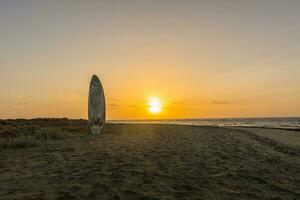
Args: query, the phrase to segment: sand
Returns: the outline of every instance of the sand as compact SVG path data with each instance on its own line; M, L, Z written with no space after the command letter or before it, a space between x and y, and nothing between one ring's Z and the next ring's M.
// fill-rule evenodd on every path
M0 199L133 199L240 199L300 199L300 163L299 132L285 131L270 129L239 129L215 127L206 127L171 125L107 124L103 135L92 135L74 132L73 136L65 139L48 141L39 146L15 149L0 149ZM289 139L294 137L298 140Z
M300 148L300 133L295 131L282 130L278 129L258 128L237 128L238 130L242 130L250 132L258 136L263 138L267 138L276 142L287 146L291 146L296 148Z

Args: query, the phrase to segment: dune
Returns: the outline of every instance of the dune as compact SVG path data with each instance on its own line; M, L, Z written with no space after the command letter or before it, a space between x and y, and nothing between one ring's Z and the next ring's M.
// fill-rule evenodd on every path
M36 145L23 148L0 148L0 199L299 199L300 171L300 162L299 133L272 129L205 127L174 125L120 124L107 124L102 135L90 135L83 122L67 122L61 130L69 130L64 138L47 140ZM74 129L74 123L78 125Z

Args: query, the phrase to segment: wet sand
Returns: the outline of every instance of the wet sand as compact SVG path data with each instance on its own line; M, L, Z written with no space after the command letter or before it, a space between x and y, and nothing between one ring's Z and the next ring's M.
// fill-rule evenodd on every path
M86 132L80 133L74 132L72 136L61 140L51 140L35 147L12 149L0 149L0 199L117 199L211 199L300 199L300 161L299 132L269 129L206 127L171 125L107 124L104 135L90 135Z

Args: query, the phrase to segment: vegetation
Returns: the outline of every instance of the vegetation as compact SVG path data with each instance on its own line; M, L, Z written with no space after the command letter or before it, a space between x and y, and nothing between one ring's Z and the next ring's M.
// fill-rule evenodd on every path
M59 119L42 119L35 119L27 120L23 119L9 120L0 120L0 149L9 148L19 148L32 147L37 146L43 144L43 142L51 140L55 140L66 139L64 138L75 136L76 134L85 133L88 131L88 124L86 120L69 120L65 118Z

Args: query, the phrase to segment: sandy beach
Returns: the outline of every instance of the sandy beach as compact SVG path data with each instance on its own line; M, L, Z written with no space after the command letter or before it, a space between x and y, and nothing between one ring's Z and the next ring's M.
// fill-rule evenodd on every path
M0 150L0 199L144 199L252 199L300 199L300 133L273 129L241 128L205 127L174 125L107 124L103 135L89 135L85 121L70 121L58 126L66 133L64 138L49 139L32 146L18 148L13 146L3 146ZM5 140L8 135L2 135L0 139ZM8 125L2 122L2 127Z

